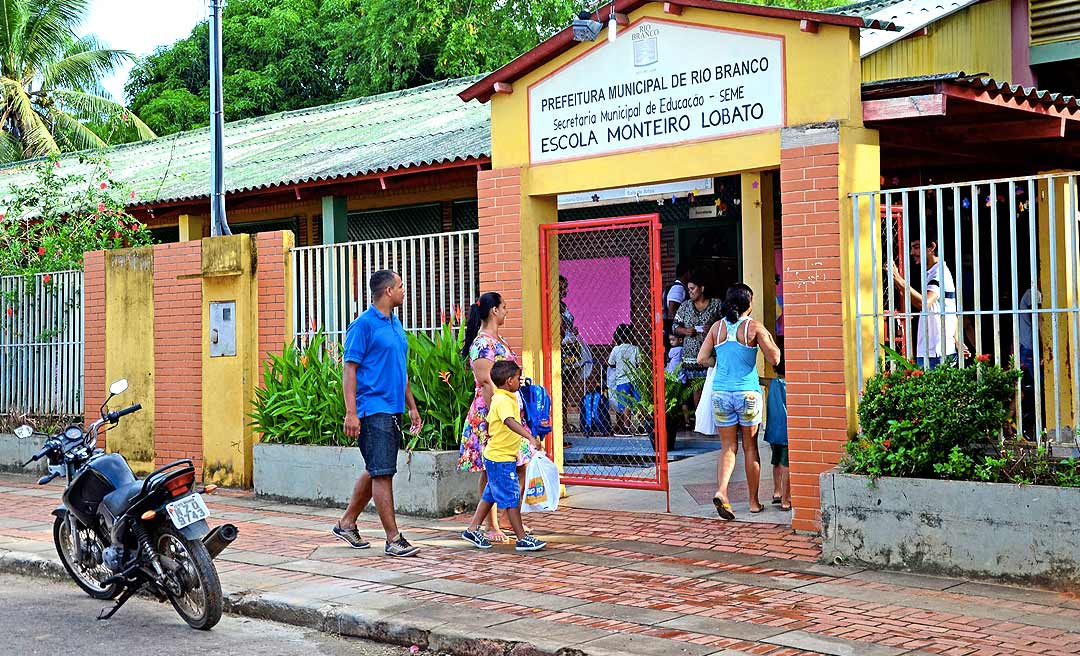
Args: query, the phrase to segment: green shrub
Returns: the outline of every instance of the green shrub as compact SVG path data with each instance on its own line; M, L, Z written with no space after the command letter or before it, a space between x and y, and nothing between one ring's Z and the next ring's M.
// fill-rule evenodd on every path
M979 356L970 367L942 366L926 371L887 348L888 359L882 371L868 380L858 410L861 432L848 442L842 466L846 471L873 476L909 477L1072 486L1080 486L1080 469L1074 461L1059 462L1052 457L1048 448L1010 439L1001 439L1014 433L1012 404L1021 372L1013 367L1005 368L989 364L987 356Z
M286 344L281 355L271 355L264 365L263 387L256 389L251 417L254 430L263 434L262 440L273 443L336 446L347 446L353 442L344 436L345 405L342 387L342 363L335 354L341 349L332 349L327 343L325 334L318 331L301 354L293 342Z
M418 435L406 435L408 450L452 450L458 448L468 412L475 393L475 381L466 359L461 355L464 339L465 325L447 322L432 337L424 333L409 333L409 339L408 371L412 392L424 425ZM409 426L407 416L402 425Z

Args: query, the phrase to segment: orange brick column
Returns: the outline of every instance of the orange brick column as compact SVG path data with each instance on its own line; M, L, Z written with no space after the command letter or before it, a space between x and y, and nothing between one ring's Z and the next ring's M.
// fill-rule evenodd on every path
M480 293L495 291L501 294L512 309L500 334L508 340L515 352L520 353L523 341L522 314L526 309L522 307L522 262L520 218L521 204L520 170L516 168L479 171L477 183L479 224L479 245Z
M99 418L99 408L107 394L107 386L105 369L106 351L106 304L105 259L103 251L94 251L84 254L84 277L82 297L84 320L84 371L83 378L84 420L87 424ZM99 447L105 448L105 432L99 438Z
M847 435L847 401L843 338L840 185L840 130L835 124L786 128L782 135L781 170L786 378L788 387L788 424L793 504L795 509L793 529L805 531L820 531L819 473L832 468L839 460Z
M263 365L269 354L280 354L286 341L291 339L291 305L290 252L295 238L290 230L281 232L260 233L255 236L258 260L256 274L257 286L258 344L259 380L260 387L263 374Z
M154 307L155 393L155 460L157 466L179 458L192 458L201 477L203 456L202 435L202 306L201 241L174 243L154 246Z

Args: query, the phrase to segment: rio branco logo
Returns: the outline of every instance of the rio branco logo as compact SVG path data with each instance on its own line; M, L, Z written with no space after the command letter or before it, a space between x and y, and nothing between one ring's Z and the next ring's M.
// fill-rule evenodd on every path
M638 68L652 66L658 62L658 40L660 29L657 25L643 22L631 35L633 47L634 66Z

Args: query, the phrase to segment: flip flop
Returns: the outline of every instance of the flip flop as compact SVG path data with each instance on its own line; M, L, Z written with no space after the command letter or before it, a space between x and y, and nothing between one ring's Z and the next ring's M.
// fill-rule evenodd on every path
M757 510L751 509L748 511L752 514L758 514L764 511L766 506L762 505Z
M718 514L722 519L729 520L734 520L735 518L731 505L718 497L714 497L713 502Z
M781 503L780 508L780 510L786 512L791 511L792 507L791 505L785 505Z
M782 505L782 498L779 496L774 496L771 501L772 505Z

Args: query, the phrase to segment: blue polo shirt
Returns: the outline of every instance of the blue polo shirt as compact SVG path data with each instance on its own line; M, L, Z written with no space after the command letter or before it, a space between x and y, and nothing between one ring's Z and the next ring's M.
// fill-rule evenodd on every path
M344 360L358 365L356 398L357 414L361 419L377 413L400 414L406 412L405 391L407 382L406 363L408 348L406 335L401 323L395 315L385 316L373 305L349 325L346 334Z

